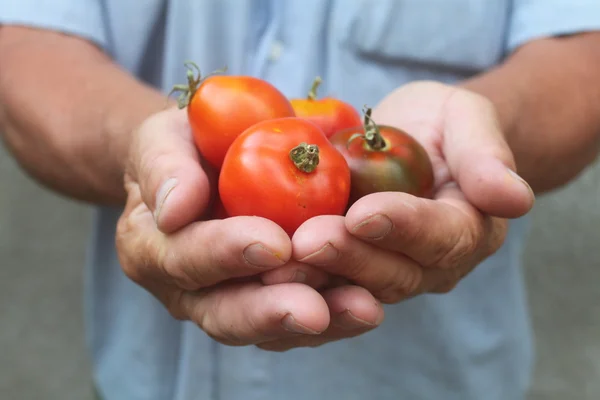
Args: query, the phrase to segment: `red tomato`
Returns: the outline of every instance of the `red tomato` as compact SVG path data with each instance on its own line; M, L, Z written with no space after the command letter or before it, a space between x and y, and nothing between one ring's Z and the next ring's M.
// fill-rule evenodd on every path
M275 87L264 80L249 76L225 76L212 74L201 79L199 68L194 63L186 63L188 81L187 85L176 85L173 90L182 92L179 99L179 108L187 107L188 117L196 145L203 156L213 167L220 168L228 148L237 136L249 127L260 121L277 118L295 116L294 111L289 100Z
M223 163L219 178L219 193L227 214L231 216L260 216L271 220L279 225L291 236L300 225L309 218L320 215L342 215L346 208L350 190L350 171L344 158L334 147L316 125L304 119L291 117L258 122L241 134L230 147Z
M370 117L372 109L366 109L364 127L343 130L332 136L330 140L345 158L351 170L351 183L352 187L349 204L353 203L360 198L371 193L389 191L397 191L404 192L421 197L430 197L433 191L434 175L431 161L427 153L417 140L407 133L399 129L389 126L375 124Z
M297 116L307 119L315 123L321 128L327 137L329 137L339 130L362 126L362 120L360 115L352 105L332 97L326 97L321 99L317 99L316 91L321 82L321 78L317 76L307 98L297 99L292 99L291 102Z

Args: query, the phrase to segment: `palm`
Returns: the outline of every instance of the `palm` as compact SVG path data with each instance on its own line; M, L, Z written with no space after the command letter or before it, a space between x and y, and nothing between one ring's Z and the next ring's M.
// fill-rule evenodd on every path
M377 123L395 126L403 129L419 140L429 155L434 168L435 184L434 198L441 200L440 195L447 192L442 190L452 184L457 184L465 197L463 207L474 206L488 214L500 217L511 218L520 216L527 212L531 205L523 201L523 196L515 196L515 192L507 188L506 183L513 180L514 176L509 172L516 168L512 154L499 127L494 108L488 100L478 95L452 86L430 82L416 82L400 88L388 95L373 111L373 118Z
M332 275L339 275L367 289L383 302L394 303L423 292L447 291L484 259L500 247L506 234L507 218L519 217L528 212L534 201L529 187L512 172L515 168L513 156L499 128L494 109L489 101L473 93L446 85L429 82L416 82L397 89L373 109L372 117L375 123L400 128L415 137L429 154L434 168L434 192L431 200L396 192L374 193L361 198L353 204L341 222L339 217L324 217L307 221L295 234L292 241L297 259L316 266ZM321 252L326 244L338 251Z

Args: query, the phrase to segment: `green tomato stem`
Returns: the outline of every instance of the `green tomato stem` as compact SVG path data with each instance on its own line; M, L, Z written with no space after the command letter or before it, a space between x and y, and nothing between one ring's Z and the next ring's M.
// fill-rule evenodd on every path
M378 126L371 117L372 109L366 106L363 110L364 114L364 133L356 133L351 136L348 140L346 146L348 148L353 140L357 138L363 138L369 150L376 151L380 151L386 148L387 144L384 137L381 134L380 130Z
M365 131L364 138L369 147L373 150L381 150L386 147L386 143L383 137L380 132L379 128L372 118L371 119L372 109L365 106L364 119L364 123Z
M188 105L199 86L204 80L213 75L220 73L225 73L227 70L227 66L212 72L204 77L202 77L200 69L197 64L191 61L185 61L184 65L186 69L187 84L175 84L168 95L169 97L176 92L180 92L180 94L177 101L179 109L183 109Z
M312 86L307 96L308 100L313 100L313 101L317 99L317 90L318 88L322 82L321 76L317 76L313 82Z
M289 151L289 156L296 167L300 170L306 173L310 173L315 170L319 163L319 149L317 145L313 144L308 144L303 142Z

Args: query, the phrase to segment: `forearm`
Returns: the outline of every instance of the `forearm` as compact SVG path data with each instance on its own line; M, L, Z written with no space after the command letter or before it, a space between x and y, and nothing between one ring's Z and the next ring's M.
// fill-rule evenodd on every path
M165 107L165 96L139 82L113 64L107 56L86 41L54 33L18 28L0 27L0 129L6 145L26 171L43 184L65 195L89 202L115 205L123 202L125 195L123 187L123 166L128 149L130 133L147 116Z
M554 189L573 179L595 159L600 148L600 53L600 33L573 36L568 38L538 40L522 47L498 68L465 82L463 86L487 97L494 103L498 111L501 124L508 142L516 157L519 174L528 181L534 190L539 193Z

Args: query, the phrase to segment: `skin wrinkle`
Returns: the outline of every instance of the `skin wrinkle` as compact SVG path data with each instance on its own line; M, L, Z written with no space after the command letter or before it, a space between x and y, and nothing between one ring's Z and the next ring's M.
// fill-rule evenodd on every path
M393 304L414 294L422 284L423 280L423 273L420 267L415 268L405 265L399 268L395 268L390 280L385 280L383 286L379 289L375 295L382 303Z

